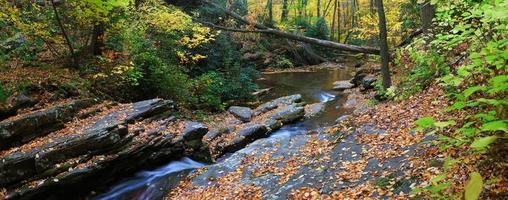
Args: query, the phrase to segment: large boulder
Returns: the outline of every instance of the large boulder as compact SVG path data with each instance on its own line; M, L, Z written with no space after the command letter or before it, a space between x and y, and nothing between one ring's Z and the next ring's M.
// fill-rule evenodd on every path
M244 122L248 122L251 120L253 113L252 109L248 108L249 107L232 106L227 110L236 117L240 119L240 120Z
M337 91L342 91L346 89L349 89L354 87L354 84L350 83L350 81L344 80L342 81L338 81L334 82L334 86L333 89Z

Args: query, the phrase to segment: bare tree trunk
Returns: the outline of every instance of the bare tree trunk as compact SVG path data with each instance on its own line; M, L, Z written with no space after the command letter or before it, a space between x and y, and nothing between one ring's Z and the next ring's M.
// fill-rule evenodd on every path
M269 25L267 26L272 27L273 27L274 23L273 18L273 0L268 0L267 5L269 16L268 15L269 19L269 23L268 21Z
M422 26L422 30L425 35L428 35L429 31L431 28L432 24L432 20L434 16L435 11L433 5L430 4L430 2L427 2L420 5L420 14Z
M282 22L287 21L288 13L288 0L282 0L282 9L281 20Z
M370 0L369 2L369 6L370 14L373 15L376 13L376 9L377 5L376 4L376 0Z
M70 52L74 67L78 67L78 59L76 55L70 39L69 38L62 23L60 19L59 13L57 8L56 8L54 0L51 0L51 2L54 12L57 23L60 28L65 39Z
M386 89L390 87L391 85L391 77L389 67L389 56L387 38L387 31L385 15L382 0L376 0L377 2L378 9L379 27L380 47L381 65L381 69L383 88Z
M332 17L331 33L330 36L331 34L331 39L332 41L335 37L335 24L336 20L337 6L337 1L339 0L334 0L333 16Z
M317 0L317 17L320 17L321 15L321 0Z
M338 33L337 41L340 42L341 40L341 21L343 8L342 10L342 4L341 0L339 0L339 4L337 8L338 10L337 28L337 35Z
M103 33L104 35L104 25L103 23L99 23L99 24L94 25L92 39L91 44L92 48L92 52L94 56L97 56L102 54L102 49L104 46Z

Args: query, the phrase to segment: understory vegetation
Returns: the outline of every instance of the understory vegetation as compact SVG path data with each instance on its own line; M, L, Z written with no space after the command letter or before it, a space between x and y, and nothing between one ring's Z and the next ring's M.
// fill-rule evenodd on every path
M366 72L356 82L341 80L340 88L331 96L339 98L344 90L358 87L365 97L372 91L377 100L370 99L373 104L389 101L394 103L421 96L425 91L444 91L448 104L438 113L420 118L413 124L411 133L423 133L432 138L426 143L443 155L432 169L430 180L412 189L412 195L429 199L476 199L493 194L506 197L508 161L508 0L223 0L190 1L180 0L78 0L20 1L0 0L0 120L15 116L18 109L12 102L19 101L27 108L37 104L30 100L35 93L43 104L74 98L92 98L126 103L155 98L172 99L183 111L190 111L199 118L224 111L232 105L252 105L256 103L256 93L261 91L256 84L262 70L282 71L293 68L330 62L345 63L358 72ZM381 177L377 184L380 188L389 185L391 178ZM365 77L371 78L375 85L364 84ZM249 119L258 111L249 109ZM267 93L272 88L263 88ZM410 177L415 180L423 177Z
M0 28L1 32L0 65L2 71L27 66L34 68L66 68L83 79L79 89L90 90L99 95L105 95L126 101L152 97L160 97L173 99L184 106L199 109L222 110L225 102L230 100L245 101L252 99L251 94L257 87L252 83L258 73L252 66L235 59L239 56L235 42L231 41L230 34L212 30L192 21L191 17L177 8L158 0L149 0L134 4L129 0L104 1L98 0L55 2L21 2L17 5L4 0L1 3ZM2 88L0 92L0 100L5 100L8 94L24 92L15 89L18 82L31 82L30 77L26 80L8 81L11 77L2 77Z
M506 164L506 154L500 152L507 151L508 122L507 117L508 97L507 99L508 83L507 67L508 59L508 12L508 1L437 1L433 3L436 8L436 16L433 23L435 26L432 33L416 40L406 47L398 49L396 61L397 67L403 74L399 86L393 86L382 92L386 97L396 100L404 99L429 87L433 84L437 84L445 89L446 93L452 102L444 112L448 115L447 119L436 119L432 116L425 117L416 121L418 131L424 131L430 135L438 135L432 143L439 146L440 151L444 152L448 155L440 169L440 173L433 178L427 187L417 189L415 192L426 193L434 198L445 199L477 199L482 192L482 188L487 187L494 193L501 192L496 190L496 185L504 184L500 178L502 166ZM466 183L459 181L459 177L454 176L457 172L465 169L469 174L469 179Z

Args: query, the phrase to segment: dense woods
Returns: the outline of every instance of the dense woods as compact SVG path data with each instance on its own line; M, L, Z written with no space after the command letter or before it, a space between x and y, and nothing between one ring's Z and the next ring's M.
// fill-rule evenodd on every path
M503 199L508 197L508 111L508 0L268 0L90 0L0 0L0 161L0 199L30 199L52 193L59 187L81 183L58 178L83 165L101 161L122 164L142 160L147 166L138 163L124 172L129 174L186 156L217 163L218 172L228 156L243 148L259 148L248 145L295 121L309 121L321 111L336 119L304 131L308 134L328 135L322 140L305 138L298 159L283 155L292 171L276 167L278 158L257 155L253 161L244 157L241 168L253 163L266 168L254 172L304 176L305 170L296 173L296 168L332 158L330 162L322 165L331 175L323 178L347 183L338 189L330 184L292 188L278 198L305 199L419 198L426 199ZM175 199L274 199L269 192L261 192L269 183L241 185L242 171L231 171L225 178L205 173L215 186L196 186L198 172L166 189L160 198ZM325 107L330 100L312 101L310 96L271 92L279 85L260 87L272 74L289 73L278 81L291 80L302 72L311 77L301 81L310 86L321 78L311 78L319 70L339 71L352 80L335 80L322 87L336 92L327 96L346 99L341 104ZM400 173L382 171L360 177L372 159L382 160L404 154L409 158L393 161ZM332 145L356 143L366 145L358 160L341 160ZM111 174L111 181L102 183L108 186L122 178L118 165L108 163L86 178ZM303 85L295 82L280 86L289 90ZM97 195L91 185L82 199ZM350 174L332 171L339 163ZM85 137L69 137L66 132L90 134ZM372 126L378 136L360 132ZM273 188L281 188L291 178L287 177ZM339 153L351 154L349 145ZM267 94L276 100L264 102ZM57 185L47 185L50 179ZM304 89L316 90L315 86Z

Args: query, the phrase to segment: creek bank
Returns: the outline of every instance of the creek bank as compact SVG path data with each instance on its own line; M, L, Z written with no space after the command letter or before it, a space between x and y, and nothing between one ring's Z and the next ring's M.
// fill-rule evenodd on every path
M247 115L232 115L225 124L230 126L210 126L210 132L208 126L203 123L173 117L174 110L172 100L154 99L128 104L121 104L106 102L99 104L93 100L78 100L6 119L0 123L2 128L0 144L4 144L0 153L0 194L3 199L31 199L64 198L72 196L87 196L89 192L110 185L121 177L144 168L148 168L187 156L205 160L213 160L226 153L231 153L262 137L266 137L273 131L288 123L301 119L304 115L304 105L301 101L301 95L293 95L269 101L250 111L251 119L246 121ZM251 108L242 108L243 112ZM6 144L16 144L11 147Z
M374 105L367 104L368 99L373 99L373 92L361 93L359 87L344 91L349 93L347 106L354 110L353 114L339 117L338 123L330 127L295 134L291 128L282 128L280 133L276 132L270 137L257 140L244 148L232 154L220 162L194 171L175 188L169 191L165 199L303 199L388 199L395 198L404 199L413 198L412 189L419 185L426 184L426 174L433 168L426 163L430 152L436 152L425 142L432 140L435 136L429 136L412 131L414 120L437 111L440 106L429 105L446 105L446 99L442 97L433 89L417 98L412 98L398 103L390 102Z

